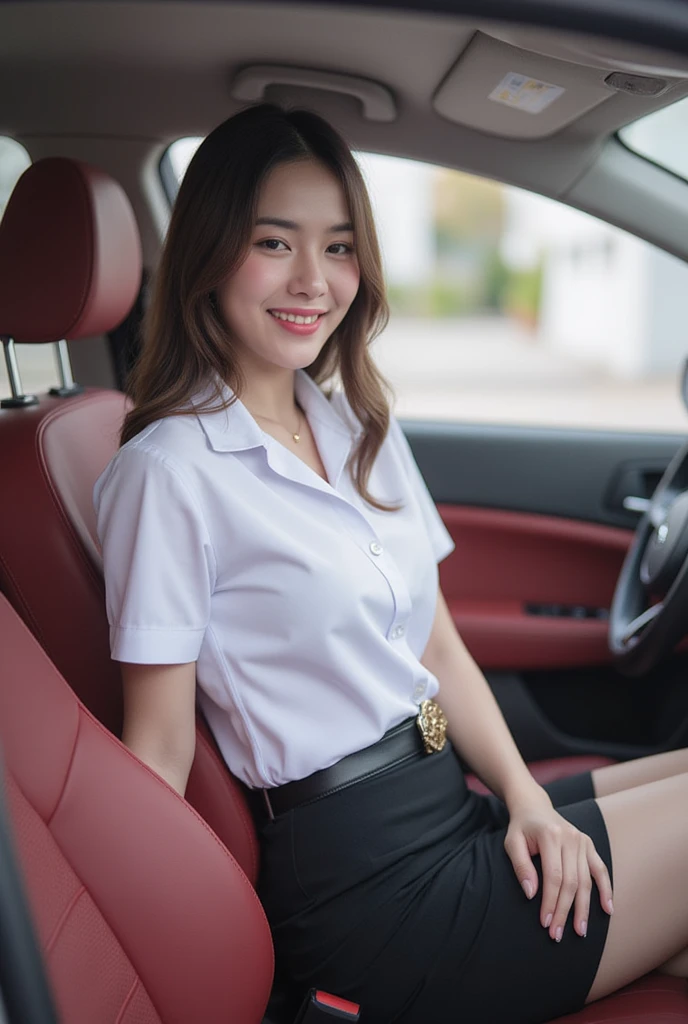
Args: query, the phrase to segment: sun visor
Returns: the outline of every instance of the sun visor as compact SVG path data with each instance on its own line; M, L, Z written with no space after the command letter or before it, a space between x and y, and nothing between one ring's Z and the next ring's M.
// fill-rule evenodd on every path
M434 109L448 120L499 136L523 139L537 139L554 134L589 110L615 95L616 90L604 82L612 69L586 66L553 58L511 45L478 32L441 84L433 99Z

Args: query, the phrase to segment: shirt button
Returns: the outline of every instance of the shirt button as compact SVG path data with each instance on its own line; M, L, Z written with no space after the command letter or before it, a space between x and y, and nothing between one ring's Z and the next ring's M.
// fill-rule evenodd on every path
M418 699L422 698L425 692L425 685L420 684L415 687L413 692L413 696Z
M382 545L375 541L370 543L370 549L371 553L377 556L381 555L383 551Z
M399 625L393 629L392 634L391 634L394 639L398 639L403 637L405 633L405 630L403 626Z

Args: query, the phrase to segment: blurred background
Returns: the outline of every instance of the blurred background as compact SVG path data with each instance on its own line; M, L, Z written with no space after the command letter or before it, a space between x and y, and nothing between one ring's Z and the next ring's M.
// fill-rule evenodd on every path
M358 158L369 188L380 236L392 314L388 328L373 344L373 354L393 388L395 412L399 417L470 422L651 431L684 431L688 418L679 397L679 376L688 351L686 320L688 265L626 233L552 200L445 168L361 152ZM681 174L688 173L688 140L688 110L684 101L625 130L623 141ZM38 390L56 383L54 356L50 348L17 347L25 391ZM23 148L11 140L0 138L0 214L17 178L30 161ZM171 146L166 158L179 181L200 139L183 139ZM0 394L10 393L3 365L0 369Z
M372 195L381 236L393 315L388 329L375 345L378 362L397 392L397 415L466 421L651 430L683 429L688 420L678 393L679 372L688 349L685 319L688 265L626 233L554 201L455 171L365 154L360 159Z

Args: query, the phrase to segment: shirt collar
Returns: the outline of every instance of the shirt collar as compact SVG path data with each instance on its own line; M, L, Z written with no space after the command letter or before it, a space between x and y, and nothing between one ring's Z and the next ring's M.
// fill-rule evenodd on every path
M217 451L234 452L260 447L268 448L268 438L241 400L237 399L229 408L195 413L212 448ZM295 396L311 422L313 418L326 427L350 440L360 432L360 426L347 423L314 380L302 368L295 372ZM197 406L214 394L214 385L210 383L193 397L192 405ZM232 397L234 393L226 383L218 378L223 402Z

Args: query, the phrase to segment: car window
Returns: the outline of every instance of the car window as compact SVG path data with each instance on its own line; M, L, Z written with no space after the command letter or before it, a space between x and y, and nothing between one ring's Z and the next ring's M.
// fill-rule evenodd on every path
M16 352L24 393L43 392L57 383L57 374L53 346L16 345ZM28 153L22 145L12 138L0 136L0 221L16 183L21 175L30 165L31 161ZM9 397L11 390L6 371L4 356L0 352L0 398Z
M371 349L396 394L395 413L402 418L461 422L652 431L684 431L688 418L679 398L679 374L688 351L683 324L688 265L625 232L553 200L453 170L403 159L363 153L356 154L369 186L381 239L392 314L388 327ZM201 139L183 139L171 146L166 173L176 188Z
M685 98L643 117L621 129L618 134L625 145L640 155L688 180L688 98Z

